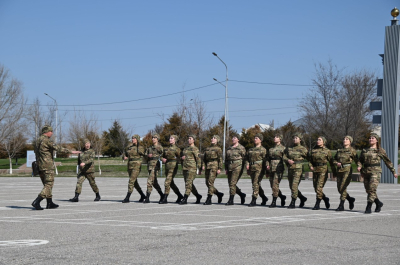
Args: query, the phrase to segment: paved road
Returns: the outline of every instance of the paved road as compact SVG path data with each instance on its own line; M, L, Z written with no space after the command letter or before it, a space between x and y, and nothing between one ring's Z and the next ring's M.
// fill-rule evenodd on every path
M128 178L97 178L102 198L101 202L93 202L94 195L86 181L78 204L67 201L74 195L75 178L56 178L53 194L55 202L60 204L60 208L40 211L32 210L31 203L41 189L40 178L11 178L1 177L0 182L0 264L246 264L400 264L400 231L398 227L400 219L400 185L380 184L377 194L385 204L381 213L365 214L366 196L362 183L351 183L349 193L357 199L354 211L335 212L339 200L335 182L328 181L324 192L331 198L332 206L330 210L311 211L316 199L311 180L300 183L301 192L309 198L304 209L289 210L285 208L250 207L240 205L238 196L233 207L215 204L208 206L194 204L194 196L189 197L190 204L182 206L173 203L158 205L159 195L153 191L152 204L133 203L121 204L127 190ZM240 181L239 185L250 198L252 184L246 179ZM197 178L195 183L199 191L206 197L205 179ZM218 179L215 186L224 192L229 190L225 179ZM288 182L283 179L281 186L284 194L289 195ZM262 185L270 195L269 183L264 180ZM183 179L176 179L178 186L183 189ZM138 182L145 188L146 179L142 178ZM137 201L140 195L133 193L132 199ZM176 195L170 194L170 201L175 201Z

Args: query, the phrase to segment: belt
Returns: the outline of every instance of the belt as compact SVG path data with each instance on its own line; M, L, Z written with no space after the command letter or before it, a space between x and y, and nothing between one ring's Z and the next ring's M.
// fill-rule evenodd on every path
M243 161L240 159L236 160L229 160L228 159L227 164L234 164L232 163Z
M172 158L174 159L167 159L167 163L168 162L176 161L176 158Z
M251 165L258 164L262 163L263 161L264 160L260 160L258 161L250 162Z
M218 161L218 159L207 159L207 162L211 162Z
M129 161L140 161L143 159L141 158L130 158Z
M271 160L281 160L281 157L271 157Z
M364 167L369 167L380 166L380 164L364 164Z
M351 166L351 163L345 163L347 164L342 164L342 167L347 167Z
M151 160L158 160L160 158L156 157L152 157L152 158L149 159Z
M313 163L314 166L324 166L327 164L325 163Z

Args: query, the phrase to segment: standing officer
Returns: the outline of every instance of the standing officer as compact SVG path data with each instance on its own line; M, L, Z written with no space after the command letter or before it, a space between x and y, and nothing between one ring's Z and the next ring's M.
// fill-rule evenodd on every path
M170 192L171 188L178 197L176 203L179 203L183 198L183 197L175 183L174 178L177 173L178 167L178 162L181 152L180 148L176 146L176 141L178 141L178 136L172 134L169 139L170 146L164 149L162 157L162 160L165 165L165 174L166 178L165 181L165 189L164 196L160 204L164 204L168 203L167 198Z
M181 159L182 163L183 174L185 183L185 193L184 197L180 203L182 205L187 203L187 199L191 192L197 197L196 204L199 204L202 197L198 192L196 188L193 183L196 176L196 171L199 170L201 161L200 161L198 148L194 145L195 137L194 135L188 135L188 144L190 145L183 150Z
M303 160L307 159L307 152L308 154L307 148L301 145L302 137L301 133L297 133L292 136L293 142L293 146L285 149L284 160L288 167L288 176L289 186L291 190L292 201L288 207L288 209L295 208L295 203L298 196L300 200L299 208L302 208L307 200L307 198L299 191L298 187L301 181L301 177L303 172Z
M329 198L325 196L323 192L323 188L327 180L328 176L328 168L327 164L329 161L332 171L336 175L335 169L331 152L328 148L325 147L326 142L326 138L320 135L317 139L317 143L314 149L310 150L308 157L309 157L309 167L313 174L313 186L316 193L316 201L315 205L312 210L320 210L320 203L323 199L327 210L330 208Z
M345 136L343 140L343 149L338 149L336 154L334 158L334 162L337 166L337 188L340 195L340 202L339 206L335 211L344 211L344 203L347 198L349 204L349 208L351 211L354 207L355 198L351 197L347 192L347 188L351 181L352 171L352 164L353 160L358 165L358 157L355 149L351 145L353 138L350 136Z
M129 159L127 164L129 177L128 188L128 192L125 198L121 203L130 203L130 197L132 193L134 188L136 189L141 196L139 202L143 202L146 197L143 192L137 180L139 173L140 175L143 158L144 154L145 156L145 151L143 147L139 143L140 139L139 135L136 134L132 136L132 145L129 146L124 156L124 160Z
M276 207L276 202L278 195L281 200L281 206L284 207L285 203L286 196L282 194L281 190L279 189L279 185L281 181L283 175L284 169L283 159L285 147L280 143L283 138L282 134L277 134L274 138L275 147L269 149L266 160L266 167L267 171L266 175L267 177L269 173L269 178L270 184L272 191L273 201L269 207L272 208Z
M204 205L211 205L211 201L213 194L217 195L218 199L218 203L222 203L222 198L224 194L220 192L215 188L214 183L217 176L221 172L222 168L222 149L216 144L220 141L220 137L218 135L214 135L211 140L211 146L206 148L203 155L203 160L206 166L203 166L203 171L205 168L205 182L208 189L208 195Z
M379 143L380 137L373 132L369 138L369 143L370 147L362 150L359 161L357 170L360 171L364 179L364 184L367 195L368 193L367 205L365 213L370 214L371 212L372 203L375 202L376 205L375 212L380 212L383 204L378 198L376 193L378 185L380 181L382 169L380 161L383 160L385 164L390 170L393 174L396 179L398 174L395 173L395 169L392 163L388 157L385 150L381 148Z
M261 205L265 205L268 200L260 184L265 173L265 169L264 166L266 162L266 150L261 144L263 139L263 135L259 132L254 139L255 147L248 150L247 155L246 164L246 168L248 173L251 177L253 190L252 200L248 207L256 206L256 201L259 194L262 199Z
M78 202L80 193L82 189L82 185L86 178L87 178L93 191L96 195L94 201L100 201L101 197L100 198L99 190L96 184L95 179L94 173L95 171L94 167L95 151L91 147L90 141L88 139L84 139L85 145L83 152L78 156L78 161L79 173L77 177L78 178L76 186L75 194L74 198L70 199L71 202Z
M79 154L81 151L71 151L67 149L55 144L50 138L53 134L53 130L51 126L45 125L42 129L42 134L35 144L35 150L36 160L39 170L40 177L44 187L35 200L30 204L37 210L43 210L39 203L46 197L47 203L46 209L50 209L59 207L60 206L52 202L52 190L54 183L54 151L62 153L66 153Z
M244 204L246 195L244 192L243 194L237 185L236 185L241 176L242 176L243 170L244 161L246 157L246 151L244 147L239 143L239 138L237 134L233 134L232 137L232 146L229 147L226 152L225 163L225 167L226 173L228 177L228 181L230 192L230 196L228 201L225 205L234 205L234 197L236 193L241 197L241 204Z
M158 183L157 178L160 168L160 157L162 156L163 152L163 148L159 142L160 138L159 134L153 134L152 137L153 146L149 148L146 150L146 154L148 158L148 168L149 176L147 182L147 189L146 198L143 203L148 203L150 202L149 198L153 187L157 190L160 196L160 198L159 203L163 198L163 194L161 188Z

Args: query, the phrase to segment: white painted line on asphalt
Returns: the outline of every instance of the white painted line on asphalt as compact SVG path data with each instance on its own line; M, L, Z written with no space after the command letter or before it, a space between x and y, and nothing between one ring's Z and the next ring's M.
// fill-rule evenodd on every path
M0 241L0 248L4 248L6 247L10 248L21 247L27 247L42 245L49 243L49 241L45 240L13 240L9 241Z

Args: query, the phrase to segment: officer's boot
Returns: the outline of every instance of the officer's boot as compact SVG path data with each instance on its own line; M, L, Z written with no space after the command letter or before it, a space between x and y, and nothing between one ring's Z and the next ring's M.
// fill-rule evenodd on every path
M78 202L79 200L79 196L80 194L79 193L75 193L75 197L68 200L71 202Z
M329 209L330 207L329 198L324 195L323 198L324 204L325 202L326 209Z
M370 214L371 212L372 202L368 202L367 205L365 212L366 214Z
M313 210L319 210L320 209L320 205L321 199L318 199L317 197L315 205L312 209Z
M161 202L163 199L164 195L160 189L158 192L160 196L159 204L160 202L161 204Z
M164 194L163 199L158 203L161 204L167 204L168 203L167 199L169 194Z
M218 192L216 193L218 194L216 194L218 198L218 203L221 203L222 201L222 199L224 195L224 193Z
M125 198L122 202L123 203L129 203L130 201L130 199L131 193L128 192Z
M261 196L260 194L261 199L262 197L262 201L261 205L264 206L265 206L268 200L268 198L264 195Z
M288 207L288 209L294 209L295 208L295 204L296 200L295 198L292 198L291 202Z
M276 207L276 203L277 197L273 197L273 200L270 205L269 208L275 208Z
M144 202L145 198L146 200L146 195L142 192L144 191L138 191L141 197L139 200L139 202Z
M44 209L40 206L40 202L44 199L40 196L38 196L32 203L31 205L37 210L42 210Z
M143 203L150 203L150 199L149 201L151 193L147 192L146 195L145 199L144 199Z
M281 190L279 190L279 192L278 196L281 200L281 206L284 207L285 205L286 196L282 194Z
M52 209L57 208L60 206L58 205L54 203L53 204L52 198L46 198L47 202L46 210L47 209Z
M305 196L301 195L299 196L298 196L300 200L299 208L300 208L304 207L305 203L307 200L307 198Z
M200 202L202 197L203 196L199 194L196 196L196 200L195 204L200 204Z
M183 198L183 195L180 193L177 194L178 197L176 201L176 203L180 203Z
M212 200L212 195L208 195L206 201L205 200L204 205L211 205L212 203L211 198Z
M256 206L256 202L257 198L256 197L252 197L252 200L248 206L248 207L252 207Z
M348 200L349 204L349 208L351 211L354 207L355 198L354 197L350 197L349 194L347 194L346 199Z
M240 196L241 200L241 202L242 206L245 202L246 194L240 191L241 192L237 194Z
M225 206L234 205L234 196L236 195L230 195L228 202L224 205L227 205Z
M94 201L100 201L101 197L98 191L96 194L96 197L95 197Z
M382 207L383 207L383 204L377 197L374 201L376 205L375 212L380 212Z
M181 205L187 204L188 195L185 194L183 197L183 199L178 203Z
M344 211L344 206L345 200L340 200L340 203L337 209L335 210L338 211Z

